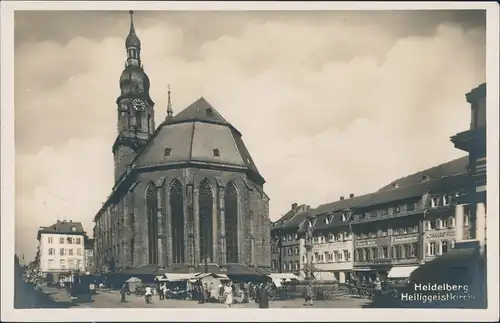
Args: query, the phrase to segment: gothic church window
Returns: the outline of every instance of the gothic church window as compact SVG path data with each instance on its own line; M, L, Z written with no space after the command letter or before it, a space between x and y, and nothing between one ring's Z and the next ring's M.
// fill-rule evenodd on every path
M171 184L169 194L170 199L171 217L172 238L173 250L172 258L173 263L182 263L185 261L184 248L184 205L183 200L182 185L176 178Z
M200 243L201 250L200 251L201 260L204 261L211 262L213 258L213 192L212 187L209 181L205 179L201 183L199 189L199 221Z
M224 200L225 198L225 222L226 244L226 261L229 263L238 263L238 196L237 191L234 184L231 182L226 186Z
M168 147L164 149L164 156L166 157L171 155L171 153L172 149Z
M152 182L147 186L146 193L146 206L147 216L148 238L148 242L149 264L158 264L158 243L157 238L158 234L157 217L157 202L157 191L155 186Z

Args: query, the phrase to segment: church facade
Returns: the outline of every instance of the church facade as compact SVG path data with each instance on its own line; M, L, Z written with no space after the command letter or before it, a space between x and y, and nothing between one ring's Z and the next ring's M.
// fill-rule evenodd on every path
M96 270L103 271L154 264L165 268L172 267L195 271L197 267L211 265L224 266L237 265L249 267L270 267L270 238L269 199L262 188L265 182L243 142L241 133L231 124L223 118L207 100L200 98L174 116L169 93L166 119L156 128L154 122L154 103L149 94L150 83L141 63L141 43L136 34L131 11L131 22L130 31L125 43L127 60L120 78L121 95L117 98L118 134L112 148L115 167L115 183L111 193L94 218L95 258Z

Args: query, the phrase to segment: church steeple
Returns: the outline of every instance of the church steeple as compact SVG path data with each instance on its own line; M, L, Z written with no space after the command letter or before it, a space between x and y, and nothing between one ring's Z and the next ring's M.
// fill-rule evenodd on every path
M134 11L129 11L130 15L130 30L125 42L125 46L127 51L127 61L126 66L134 66L141 67L140 56L141 42L136 33L133 18Z
M173 117L173 112L171 100L171 89L170 85L167 85L168 91L168 96L167 111L167 115L165 120L168 121L172 119Z
M155 130L154 117L154 103L149 96L150 84L149 78L145 72L140 59L141 43L136 33L133 18L133 11L130 11L130 29L125 41L125 46L127 54L127 58L124 69L120 77L120 95L117 99L118 125L118 135L112 149L115 159L115 180L119 179L135 156L147 142Z

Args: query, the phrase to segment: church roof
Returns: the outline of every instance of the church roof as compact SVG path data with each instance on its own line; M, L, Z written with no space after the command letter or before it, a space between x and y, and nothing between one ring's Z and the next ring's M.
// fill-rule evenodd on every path
M194 102L185 109L178 113L174 118L176 123L180 122L193 121L202 121L221 124L229 126L231 125L223 118L221 114L217 112L213 106L205 99L205 98L201 97Z
M255 164L242 139L239 131L227 121L221 115L207 100L202 97L197 100L175 116L160 125L144 148L134 161L136 167L189 163L198 163L236 168L253 172L262 178Z

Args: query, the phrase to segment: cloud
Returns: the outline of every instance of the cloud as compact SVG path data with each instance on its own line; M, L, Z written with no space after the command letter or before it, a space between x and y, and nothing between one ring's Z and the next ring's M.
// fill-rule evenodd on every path
M343 23L317 24L304 20L288 23L281 21L250 21L239 31L209 38L188 57L183 55L192 32L163 21L152 21L144 28L136 21L137 31L143 45L142 58L152 86L151 95L156 104L156 123L165 117L166 84L172 84L175 113L202 95L243 133L243 138L267 183L265 189L271 199L271 219L277 219L294 202L316 205L336 200L342 195L368 193L399 177L463 155L449 141L449 136L468 128L470 112L464 94L485 80L485 50L484 29L465 30L452 24L440 24L430 36L395 37L393 30L381 24L351 24L340 19ZM118 80L124 64L126 28L122 38L111 36L96 40L76 36L65 44L47 41L27 41L15 48L16 178L16 250L32 256L35 251L37 226L52 224L58 217L83 222L86 230L92 232L92 218L110 191L113 180L113 161L111 147L116 135L116 98L119 94Z

